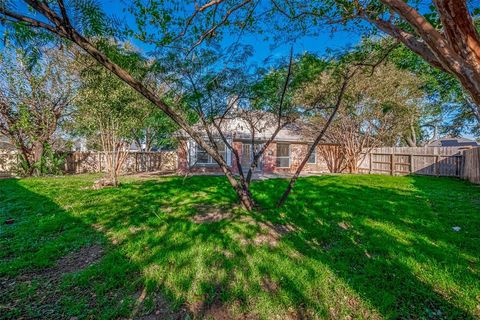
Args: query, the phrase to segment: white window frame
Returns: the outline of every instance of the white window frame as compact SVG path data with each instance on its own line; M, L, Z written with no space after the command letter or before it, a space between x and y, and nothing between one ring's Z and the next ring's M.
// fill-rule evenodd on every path
M310 162L310 157L308 158L307 163L308 164L315 164L317 163L317 159L316 150L317 146L316 146L313 151L311 155L312 156L314 157L314 161L312 162ZM307 146L307 153L308 151L311 147L313 145L309 144Z
M193 166L200 165L217 165L217 163L209 154L205 152L207 155L207 162L199 162L198 159L198 151L204 149L198 144L192 140L190 144L190 157L192 157L193 158L191 162ZM229 149L226 144L222 141L218 141L222 143L223 143L225 149L223 152L223 156L228 165L231 165L231 158L230 154Z
M291 163L290 159L291 155L291 144L289 143L277 143L276 152L276 167L279 168L289 168L291 167ZM288 147L288 156L278 156L278 146L280 145L287 145ZM280 166L279 167L278 162L279 164L278 159L281 159L279 158L283 159L287 158L288 160L288 166Z

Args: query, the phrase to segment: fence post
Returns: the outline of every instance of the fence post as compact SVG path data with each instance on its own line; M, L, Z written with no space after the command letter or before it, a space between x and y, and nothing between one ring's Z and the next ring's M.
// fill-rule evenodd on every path
M133 172L138 172L138 162L137 155L135 152L135 164L133 166Z
M394 158L395 154L393 152L391 155L391 173L392 177L394 175L395 167L394 162Z
M372 153L370 150L369 155L369 174L373 173L372 172Z
M409 154L409 173L412 174L413 172L413 154Z
M439 161L439 157L437 154L435 157L434 171L435 169L435 175L438 177L440 173L440 170L439 165L440 167Z

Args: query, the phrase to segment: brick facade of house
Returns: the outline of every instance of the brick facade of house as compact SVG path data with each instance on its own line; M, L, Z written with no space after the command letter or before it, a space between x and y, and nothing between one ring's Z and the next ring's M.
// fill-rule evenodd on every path
M298 168L308 151L308 144L296 142L272 142L265 152L258 172L269 174L293 174ZM179 173L183 174L187 172L196 173L222 173L221 168L216 164L194 164L190 168L188 152L188 145L186 140L181 140L178 149L178 169ZM329 172L328 168L323 158L316 147L316 152L315 163L307 163L302 172L305 173L320 173ZM277 143L288 144L290 148L289 167L277 167ZM242 149L244 142L238 141L231 143L242 159ZM231 155L231 167L234 172L238 173L235 156Z

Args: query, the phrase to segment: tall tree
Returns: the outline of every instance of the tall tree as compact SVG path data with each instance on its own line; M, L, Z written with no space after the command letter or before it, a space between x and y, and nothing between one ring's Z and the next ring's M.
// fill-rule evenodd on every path
M212 0L200 5L192 5L190 19L179 36L183 36L187 30L192 30L196 37L195 47L203 42L219 36L223 29L234 26L243 32L247 28L271 36L273 30L278 31L278 39L293 39L306 35L316 35L326 31L325 27L334 25L334 31L339 25L348 26L354 23L352 28L357 32L369 33L368 24L391 36L432 66L455 77L461 84L462 88L470 95L472 103L467 104L475 116L480 115L480 38L478 30L480 7L477 1L457 0L433 0L431 7L419 0L369 0L365 1L323 0L304 1L300 0L272 0L268 1L252 0ZM149 17L153 5L145 5L142 10L144 18ZM147 26L143 26L144 33L149 34ZM170 31L169 36L174 37L174 31ZM254 24L254 20L263 22Z
M336 170L340 172L346 169L350 172L357 172L364 155L372 148L383 145L388 146L399 144L406 134L410 134L411 123L416 123L420 114L418 110L423 102L422 82L411 73L397 68L392 63L385 63L378 66L372 73L368 70L355 75L345 93L343 107L338 113L337 117L325 134L327 140L335 144L340 148L338 156L342 161L336 164ZM324 90L314 82L305 89L305 94L298 97L308 104L314 103L318 95L324 94ZM312 120L313 124L312 128L321 127L326 120L327 116L321 114ZM324 148L328 155L330 150Z
M370 127L369 132L387 132L390 124L396 121L385 121L388 117L379 117L381 113L389 114L394 113L385 110L391 108L392 100L396 102L411 100L411 90L398 90L399 77L389 77L397 79L386 84L376 79L374 75L381 75L381 72L375 73L384 63L388 56L389 50L385 53L374 50L365 50L364 46L360 45L352 50L341 55L326 68L321 69L320 73L316 73L312 79L297 88L298 96L298 104L304 106L305 110L310 110L304 114L322 120L314 124L312 123L304 129L305 133L314 140L303 159L290 180L288 185L277 203L277 208L283 205L294 186L309 158L319 143L323 140L335 119L338 113L347 114L353 118L361 118L351 123L358 122L360 127L364 129ZM354 161L353 157L345 157L345 161ZM308 58L307 65L311 64L312 60ZM357 134L349 137L358 138ZM318 66L317 62L312 66Z
M102 35L106 21L99 8L93 1L75 1L70 4L60 0L53 2L48 2L33 0L26 0L22 1L32 9L23 11L8 1L0 2L0 15L8 27L25 27L48 32L76 44L108 70L114 74L161 110L177 125L181 128L215 160L219 165L237 194L243 206L248 210L253 209L254 204L245 181L241 179L237 180L227 162L216 147L204 140L203 136L191 125L183 114L167 103L165 95L160 95L149 86L137 78L132 73L115 62L115 56L102 51L102 46L92 40L95 34ZM72 20L71 15L74 10L76 18ZM88 27L82 28L85 23Z
M99 66L82 73L81 80L81 85L75 111L73 114L71 128L73 133L86 137L91 145L96 145L103 153L108 180L106 184L118 186L118 178L132 142L131 130L136 121L136 103L141 99L133 90L114 77L103 68Z
M478 115L480 108L480 39L478 27L475 23L480 8L477 2L464 0L433 0L431 6L426 6L423 2L415 0L379 0L357 1L324 0L314 1L288 0L271 0L275 10L288 20L282 24L290 23L289 30L306 33L319 32L315 26L338 25L348 26L351 22L355 23L353 28L358 31L368 31L364 22L389 35L401 43L432 66L449 74L456 78L475 104L471 105Z
M390 54L389 60L401 69L407 70L417 76L423 84L422 88L426 95L424 107L420 120L415 126L415 130L411 131L408 144L412 146L429 140L438 138L438 134L443 134L457 136L463 134L469 134L475 136L480 137L480 110L472 100L470 96L463 88L458 80L453 76L429 65L420 57L411 51L404 47L399 47Z
M0 110L0 133L5 134L18 149L22 158L23 173L28 175L37 174L47 145L52 144L52 138L67 110L71 106L76 94L76 72L73 66L72 57L64 51L49 49L47 54L37 61L31 61L30 57L23 50L5 50L0 58Z
M119 176L131 146L135 141L141 148L143 144L150 151L156 134L163 128L155 126L155 120L161 123L162 115L158 115L158 109L134 90L95 61L85 54L79 54L77 63L91 66L81 71L79 78L80 84L71 123L69 128L72 133L86 137L91 145L96 145L103 153L105 160L108 179L104 182L110 185L117 186ZM124 68L129 70L145 83L153 81L150 74L151 64L140 55L128 43L118 44L110 41L103 44L105 50L116 56L116 60ZM169 123L168 133L177 128ZM163 129L168 128L164 124Z

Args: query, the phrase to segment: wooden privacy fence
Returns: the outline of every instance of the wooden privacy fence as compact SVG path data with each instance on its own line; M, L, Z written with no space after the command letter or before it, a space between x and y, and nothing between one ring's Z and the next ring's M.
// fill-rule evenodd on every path
M364 157L360 164L359 169L360 173L375 173L395 175L417 174L421 175L442 176L459 177L468 179L472 181L472 176L478 175L479 160L478 156L479 148L467 150L463 148L453 147L383 147L373 149L368 153L363 155ZM473 158L476 154L477 158Z
M12 151L0 151L0 178L3 177L9 177L15 174L15 172L19 162L19 156L16 152Z
M157 152L129 152L125 161L121 169L122 173L149 172L157 171L162 172L175 172L177 168L177 153L174 151L161 151ZM106 158L107 154L104 152L75 152L68 155L65 162L65 173L85 173L104 172L106 169Z
M474 183L480 184L480 148L476 148L464 151L464 158L463 165L462 178L466 179Z
M160 151L158 152L129 152L129 153L122 167L122 173L149 172L155 171L168 173L177 171L177 153L174 151ZM62 171L72 174L83 173L89 173L104 172L106 168L106 154L103 152L74 152L66 154L65 162ZM19 155L15 152L0 152L0 177L8 177L15 176L19 161Z

